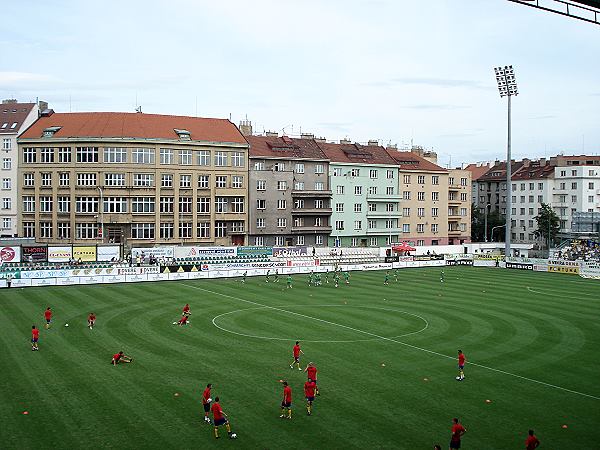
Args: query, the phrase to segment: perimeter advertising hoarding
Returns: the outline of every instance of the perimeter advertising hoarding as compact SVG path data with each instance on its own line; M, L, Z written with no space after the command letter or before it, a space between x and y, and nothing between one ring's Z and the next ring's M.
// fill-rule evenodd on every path
M271 256L273 252L273 247L251 246L247 246L243 247L237 247L237 256Z
M47 262L47 252L48 248L45 246L22 246L22 257L24 262Z
M97 261L109 261L113 260L117 261L121 259L120 250L120 246L116 245L109 246L97 246Z
M0 261L6 263L12 263L21 262L21 248L17 246L3 246L5 247L0 246Z
M174 258L199 258L212 257L237 256L237 247L212 247L190 246L174 247Z
M68 262L72 257L72 246L61 246L59 247L48 247L48 262Z
M174 258L174 246L162 246L160 247L139 247L131 249L131 254L133 258L139 255L143 252L145 256L153 255L158 258L164 257L167 258Z
M274 257L280 257L301 256L305 256L309 253L306 246L297 246L295 247L273 247L272 252Z

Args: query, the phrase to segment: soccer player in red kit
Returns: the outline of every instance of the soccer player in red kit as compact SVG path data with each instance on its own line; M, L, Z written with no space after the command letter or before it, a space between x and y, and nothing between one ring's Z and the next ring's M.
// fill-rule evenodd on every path
M319 390L317 384L317 369L313 362L309 362L309 363L303 372L307 372L308 378L308 379L312 380L315 384L315 392L317 396L320 395Z
M38 345L39 333L39 329L37 329L35 325L32 325L32 336L31 341L32 347L32 351L35 351L39 350Z
M235 437L231 431L230 425L226 415L223 411L219 403L219 397L216 397L213 404L211 408L213 415L214 426L214 430L215 438L219 439L218 430L219 425L226 425L227 432L230 438L234 438Z
M44 313L44 317L46 321L46 326L45 324L46 329L49 329L52 317L52 312L50 307L47 307L47 308Z
M291 388L285 380L283 383L284 388L283 391L283 396L281 404L281 413L280 418L286 418L286 414L285 413L287 409L287 420L292 418L292 392Z
M315 395L316 383L309 377L308 381L304 384L304 389L305 395L307 402L307 414L310 415L312 414L312 404L314 400Z
M91 330L93 328L95 324L96 318L95 314L92 312L91 312L88 317L88 325Z
M452 431L451 439L449 447L450 450L456 449L460 449L461 443L461 438L467 431L459 422L458 418L454 418L452 427L451 431Z
M531 430L528 431L528 436L525 442L525 446L526 450L535 450L540 444L540 442L534 434L534 430L529 429Z
M300 355L304 353L303 352L300 348L300 343L301 342L297 341L293 348L293 355L294 359L293 361L290 365L290 369L293 369L293 365L296 364L298 369L298 370L302 370L300 366Z
M465 379L464 372L464 367L466 359L466 358L462 350L458 350L458 367L459 371L458 375L457 380L461 381Z
M176 323L180 326L186 325L188 322L188 316L183 315L185 316L180 317L182 318Z
M114 354L112 359L111 364L115 365L115 366L120 363L130 363L134 360L130 356L124 355L123 351L118 352L120 353Z
M183 309L182 313L184 316L188 316L191 315L190 308L189 304L186 304Z
M205 414L204 421L210 424L209 411L210 413L212 400L211 397L211 392L212 384L208 383L206 388L203 392L202 398L202 402Z

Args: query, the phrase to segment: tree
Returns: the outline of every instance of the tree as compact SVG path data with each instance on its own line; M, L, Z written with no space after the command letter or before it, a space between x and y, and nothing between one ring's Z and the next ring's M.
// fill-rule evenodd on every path
M543 238L548 245L549 250L551 243L555 240L560 228L560 222L559 218L549 204L541 203L540 211L535 219L537 223L537 230L533 233L538 237Z
M485 242L485 208L472 204L471 228L472 238L473 242ZM497 210L490 212L490 208L488 206L487 223L487 235L488 241L491 241L491 231L493 227L504 225L504 220ZM495 241L502 241L505 234L501 233L494 233Z

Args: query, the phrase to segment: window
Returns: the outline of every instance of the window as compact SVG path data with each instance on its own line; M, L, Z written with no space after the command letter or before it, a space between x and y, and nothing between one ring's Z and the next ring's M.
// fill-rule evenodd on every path
M324 189L324 182L315 182L315 186L314 187L315 191L323 191Z
M529 183L529 190L534 190L535 188L535 183Z
M244 153L240 152L233 152L231 155L232 165L235 167L243 167L245 166L245 162Z
M264 246L264 237L262 236L255 236L254 243L255 246Z
M69 186L70 178L70 174L67 172L62 172L60 173L59 174L59 186L62 187L67 187Z
M190 150L185 150L181 149L183 150L179 150L179 164L182 165L191 165L192 163L192 151Z
M2 165L2 169L5 170L10 170L12 166L12 162L11 158L3 158Z
M358 238L354 237L351 240L351 246L353 247L357 247L359 243L359 242Z
M231 201L232 207L232 212L235 213L244 213L244 197L233 197Z
M386 206L386 212L394 212L395 210L395 204L393 203L387 203Z
M52 228L52 222L40 222L40 237L43 238L51 238L53 237Z
M356 168L352 168L351 171L350 175L353 177L358 177L360 174L360 169Z
M186 197L180 197L179 200L179 213L182 214L189 214L193 212L192 209L192 197L184 196Z
M419 175L418 178L418 184L425 184L425 176L423 175Z
M23 162L26 163L35 163L36 161L36 148L29 148L25 147L24 149L23 147Z
M378 175L378 170L374 169L370 169L369 172L369 177L372 179L377 179Z
M424 233L424 224L423 224L419 223L421 224L417 224L417 233Z
M23 237L26 237L31 238L35 237L35 222L23 222Z
M13 122L10 128L13 129L15 129L16 128L18 124L17 122Z
M210 238L210 222L199 222L197 226L197 237L200 238Z
M403 200L410 200L411 198L411 192L409 191L403 191Z
M76 147L76 162L81 163L98 163L98 147Z
M389 179L394 179L394 170L392 169L387 169L386 174L386 178Z
M432 224L431 225L431 232L433 233L437 233L438 231L438 224L434 224L436 223Z
M2 188L3 190L7 190L11 189L11 184L12 186L11 179L12 178L3 178L2 181Z
M23 212L27 213L31 213L35 212L35 197L33 196L23 196Z
M355 186L354 189L354 194L357 195L362 195L362 186Z
M276 236L275 243L276 246L283 246L285 244L285 240L284 236Z
M2 209L11 209L12 205L12 199L8 197L4 197L2 200Z
M460 200L463 202L467 201L467 193L463 192L460 195Z
M262 190L262 191L266 190L266 180L257 180L257 190Z
M342 169L338 167L333 169L333 176L342 176Z
M26 187L33 187L34 185L34 174L32 173L24 173L23 184Z
M377 238L378 237L370 237L369 240L369 246L370 246L374 247L378 245Z
M460 181L461 186L467 186L468 180L468 178L461 178L461 183Z
M394 188L393 186L390 186L386 187L386 195L394 195Z
M41 158L40 159L42 163L53 163L54 161L54 148L53 148L44 147L40 149L40 154Z
M588 196L588 201L589 203L593 203L594 201L594 196Z
M528 198L529 203L533 203L534 201L534 197L533 195L529 195Z
M420 207L420 208L417 209L417 216L420 217L424 217L425 215L425 208Z
M76 197L76 213L98 213L98 198L92 197Z
M345 187L343 186L337 186L336 189L336 194L339 195L344 195L345 191Z
M174 211L174 198L172 197L160 197L160 213L173 213Z
M161 222L159 226L160 228L160 238L163 239L172 239L174 236L174 227L173 223L169 223Z
M58 149L58 155L60 164L61 163L71 163L72 158L71 155L71 148L69 147L62 147ZM70 230L69 228L69 232L70 234Z
M174 158L174 151L171 149L161 148L160 151L160 164L173 164ZM162 236L162 226L163 224L161 222L161 238ZM171 234L172 232L172 224L170 224L171 226Z
M294 190L300 191L304 190L304 186L305 186L303 181L296 181L294 184ZM284 181L283 183L285 183Z
M191 188L191 179L192 179L191 175L180 175L179 185L181 189L182 188L186 189Z
M460 208L460 215L464 217L468 216L467 215L467 208Z
M295 219L294 217L294 227L303 227L304 225L304 218L300 217L296 217Z
M412 210L408 207L405 207L402 209L402 213L403 217L410 217L410 210Z
M576 195L572 195L571 198L572 203L576 203L577 201L577 197Z
M201 166L210 166L210 151L206 150L202 150L197 152L197 164Z
M127 163L127 148L115 147L108 147L104 149L104 163Z
M315 167L315 174L323 174L324 172L324 165L322 164L316 164Z
M227 176L222 176L220 175L215 177L215 187L218 188L226 188L227 186Z
M303 174L305 169L304 164L305 163L296 163L295 166L294 172L298 174Z
M410 184L411 182L411 176L409 175L403 175L403 183L406 184Z
M199 197L197 201L197 212L200 214L209 214L210 212L211 198L209 197Z
M432 185L439 185L439 176L435 175L433 176L432 177Z
M344 211L344 204L342 203L336 203L335 207L335 211L339 213Z
M103 211L106 213L127 213L127 199L124 197L105 197L103 200Z
M215 212L218 213L227 213L228 211L228 198L226 197L216 197L215 200Z
M362 228L362 221L360 220L355 220L354 223L354 229L357 230L361 230Z
M266 200L262 199L257 199L257 208L258 210L262 210L266 209Z
M362 204L360 203L355 203L354 206L354 211L355 213L359 213L362 212Z
M152 187L154 184L154 175L152 174L140 174L138 173L133 175L133 186L138 187Z
M151 148L136 148L132 150L132 162L135 164L154 164L155 160L155 150Z
M525 183L520 183L520 190L523 191L525 190Z
M154 239L155 231L155 223L132 223L131 226L131 239Z
M46 173L41 173L41 186L44 187L51 187L52 185L52 173L50 173L44 172Z
M559 185L559 189L564 190L566 188L566 184L565 182L561 182Z
M315 227L319 227L322 226L323 222L322 218L320 217L315 217L314 220L314 225Z
M377 186L370 186L368 190L368 194L371 195L377 195Z
M96 186L97 184L97 174L95 173L78 173L77 176L77 186Z
M432 201L438 201L439 199L439 192L432 192Z
M3 138L3 142L2 149L5 150L10 150L12 146L11 143L12 142L10 138ZM7 123L3 124L6 125L6 124ZM3 128L5 128L4 125Z
M323 209L324 207L324 200L318 199L317 199L314 201L315 209Z
M286 227L287 221L287 219L285 218L278 218L277 221L277 227L281 228Z
M66 222L60 222L56 225L58 225L58 237L61 239L70 239L71 237L71 228L70 223Z
M210 177L209 175L199 175L198 178L198 188L201 189L209 189L209 185Z
M278 181L277 184L277 189L281 191L283 190L287 190L287 182L285 181ZM302 190L303 188L303 184L302 182L302 187L298 190Z
M315 244L318 245L323 245L323 236L321 235L316 235L316 239Z
M106 173L105 176L105 180L104 182L105 186L110 187L124 187L125 185L125 174L113 173Z
M577 189L577 182L572 182L571 185L571 189Z
M184 239L188 239L192 237L192 223L190 222L180 222L179 225L179 238Z
M402 229L403 233L410 233L410 224L406 224L406 223L402 225Z
M418 192L418 201L425 201L425 192Z
M304 200L302 199L296 199L294 202L294 209L303 209L305 204Z
M284 199L279 199L277 202L277 209L286 209L286 200Z
M61 214L65 214L70 213L70 197L68 196L59 196L57 200L58 208L58 213Z
M131 204L132 208L131 209L132 213L155 213L155 197L131 197Z
M243 186L243 176L239 176L236 175L232 176L231 187L234 188L242 188Z
M528 210L528 214L531 215L535 214L534 213L534 208L529 208Z
M257 218L256 221L256 227L259 228L265 228L265 218Z
M228 165L227 160L227 153L218 151L216 153L215 151L214 164L216 166L226 166ZM220 236L215 236L218 237Z
M335 229L338 230L344 230L344 222L345 221L339 220L335 222Z
M166 188L172 188L173 186L173 175L171 174L162 174L161 177L161 187Z

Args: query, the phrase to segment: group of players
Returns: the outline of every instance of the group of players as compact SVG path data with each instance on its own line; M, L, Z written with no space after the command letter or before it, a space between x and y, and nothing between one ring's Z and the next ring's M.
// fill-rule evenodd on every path
M31 336L31 343L32 351L39 351L38 341L39 343L39 330L36 325L32 325ZM51 327L53 312L49 305L43 314L45 322L45 329L47 330ZM90 312L88 316L88 326L91 331L95 325L96 317L95 313ZM65 325L68 326L68 324Z

